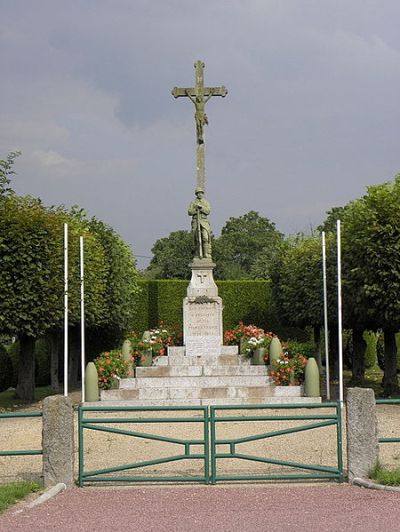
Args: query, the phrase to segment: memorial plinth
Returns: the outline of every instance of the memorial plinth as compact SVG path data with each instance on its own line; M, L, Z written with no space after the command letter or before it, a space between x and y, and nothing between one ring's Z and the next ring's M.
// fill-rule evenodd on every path
M221 347L223 343L222 300L218 295L218 289L213 277L213 269L216 265L209 259L201 259L195 258L191 264L192 274L191 280L188 286L187 295L183 302L183 323L185 352L186 356L217 355L221 355Z

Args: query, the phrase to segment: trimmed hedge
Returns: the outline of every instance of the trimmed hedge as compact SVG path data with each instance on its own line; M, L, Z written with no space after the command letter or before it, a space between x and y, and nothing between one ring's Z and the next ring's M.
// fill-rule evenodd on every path
M373 331L369 331L367 330L363 332L363 338L366 343L366 346L364 358L365 368L369 369L373 368L377 366L377 349L378 335Z
M271 286L270 281L249 281L217 281L219 295L223 301L223 315L224 329L232 328L241 321L247 324L251 323L269 330L275 331L279 326L279 322L273 309ZM133 329L141 334L144 330L157 326L163 321L166 325L183 327L183 315L182 304L190 281L178 280L141 280L138 283L141 291L137 301L137 309Z

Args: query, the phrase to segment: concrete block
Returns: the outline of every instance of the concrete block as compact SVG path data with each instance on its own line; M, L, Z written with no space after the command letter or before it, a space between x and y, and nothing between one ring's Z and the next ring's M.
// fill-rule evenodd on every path
M266 384L266 376L222 376L210 377L202 376L200 377L175 377L155 378L151 377L144 379L137 379L136 386L137 388L150 387L173 387L177 388L181 387L185 388L192 387L214 387L237 386L242 386L257 385L261 386Z
M123 389L119 389L103 390L101 392L101 401L128 400L139 399L139 389L131 388ZM98 404L97 402L97 406L101 406Z
M356 478L367 478L377 462L379 450L375 397L373 389L353 388L347 389L347 398L346 402L347 410L347 446L348 472L349 482Z
M161 356L154 358L153 361L154 366L165 366L169 365L169 361L168 356Z
M238 355L239 350L238 347L239 346L228 346L222 345L221 348L221 355Z
M267 376L267 370L266 366L255 366L247 365L237 366L229 365L227 366L204 366L203 373L206 376L253 376L251 375L258 376L262 375Z
M48 397L43 400L43 425L42 434L43 456L43 481L46 488L55 485L59 483L63 483L67 486L72 486L74 482L74 419L72 401L67 397L57 395Z
M136 373L136 378L161 377L182 377L189 376L194 377L202 375L202 366L163 366L157 367L153 366L151 367L145 367L137 368Z

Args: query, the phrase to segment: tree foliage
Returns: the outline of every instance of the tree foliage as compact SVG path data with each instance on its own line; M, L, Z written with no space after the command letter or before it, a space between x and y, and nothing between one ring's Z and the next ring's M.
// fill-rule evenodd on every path
M368 187L366 196L347 205L343 226L343 240L344 280L346 291L350 295L353 305L357 307L357 318L361 320L364 314L368 322L374 325L374 329L388 327L398 331L400 326L400 175L394 181L375 186Z
M15 152L11 152L7 155L6 159L0 159L0 199L13 195L15 193L11 187L11 176L16 172L12 169L16 158L20 155L20 151Z
M191 272L189 266L193 258L193 240L191 232L183 230L171 232L169 236L157 240L151 250L153 255L146 273L146 277L157 279L179 279L184 280L190 278Z
M296 238L288 239L273 264L272 269L273 290L276 304L281 318L289 325L303 327L308 325L319 326L323 324L323 289L322 266L322 255L321 238L314 236L309 237L300 236ZM327 255L327 272L328 294L332 295L335 291L335 252L333 236L328 236L326 241ZM334 299L330 297L330 318L334 320L336 316Z
M19 337L21 342L20 365L17 393L24 399L33 399L34 373L33 353L34 341L48 333L56 333L63 329L64 303L64 223L68 223L69 261L69 324L72 328L80 323L80 280L79 237L84 236L85 278L85 325L90 330L95 330L98 337L102 330L113 331L120 334L131 327L135 311L135 297L138 291L136 266L132 251L110 227L97 219L87 220L83 210L73 208L70 213L63 207L44 207L39 199L17 196L11 191L9 178L16 155L11 153L2 167L0 206L0 333Z
M382 328L384 332L385 343L384 368L384 390L387 396L398 391L397 368L397 353L395 335L400 326L400 176L396 176L395 181L368 187L367 194L347 206L343 225L344 289L346 308L352 319L357 325L373 329Z
M251 211L239 217L231 217L222 228L220 237L215 240L213 256L217 265L216 270L216 277L220 279L228 279L255 278L265 279L269 278L269 267L276 249L282 243L283 235L275 228L275 224L265 217L260 216L258 212Z

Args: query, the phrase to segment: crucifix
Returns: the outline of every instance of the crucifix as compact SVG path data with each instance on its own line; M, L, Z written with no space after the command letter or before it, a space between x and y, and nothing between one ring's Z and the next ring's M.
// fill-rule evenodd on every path
M208 124L207 116L205 113L205 105L212 96L226 97L227 91L224 86L218 87L204 87L204 77L203 72L205 65L202 61L197 61L194 65L196 74L195 77L195 87L187 88L182 88L174 87L172 94L175 98L184 97L188 97L193 103L195 107L195 116L197 145L196 156L197 178L197 187L205 190L205 163L204 140L204 125Z

